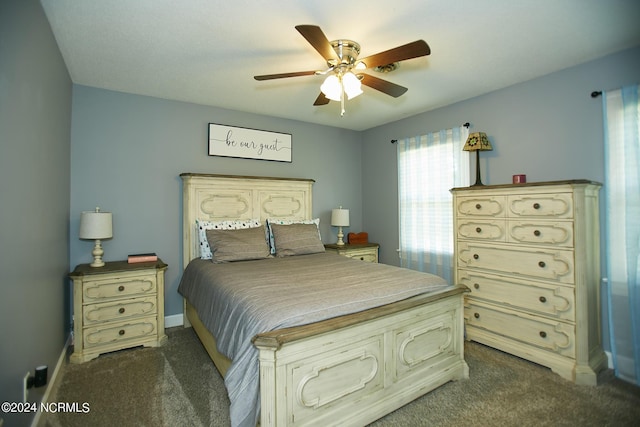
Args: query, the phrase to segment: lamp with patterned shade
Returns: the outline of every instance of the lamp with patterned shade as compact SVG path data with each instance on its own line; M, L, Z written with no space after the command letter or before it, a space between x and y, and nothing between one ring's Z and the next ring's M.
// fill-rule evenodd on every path
M482 132L470 133L463 148L463 151L476 151L476 181L472 186L482 186L480 171L479 154L480 151L492 151L492 147L487 137L486 133Z

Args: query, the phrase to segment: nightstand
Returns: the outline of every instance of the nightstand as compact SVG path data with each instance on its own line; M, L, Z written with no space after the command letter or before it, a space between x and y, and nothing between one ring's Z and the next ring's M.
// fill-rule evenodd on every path
M331 244L325 244L325 249L330 252L334 252L340 255L369 262L376 263L378 262L378 254L379 244L375 243L364 243L362 244L347 244L343 245Z
M164 275L168 265L159 260L155 262L131 263L125 261L107 262L103 267L93 268L88 264L78 265L69 276L73 281L74 311L74 351L70 358L71 363L82 363L93 359L104 353L136 346L160 346L167 340L164 329Z

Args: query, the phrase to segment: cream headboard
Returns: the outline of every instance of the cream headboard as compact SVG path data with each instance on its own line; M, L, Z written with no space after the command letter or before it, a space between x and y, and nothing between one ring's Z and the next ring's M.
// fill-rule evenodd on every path
M315 181L310 179L276 178L207 174L183 173L180 176L183 182L183 269L193 259L200 256L196 224L196 219L204 219L213 221L258 218L264 223L267 218L304 219L312 219L312 186Z

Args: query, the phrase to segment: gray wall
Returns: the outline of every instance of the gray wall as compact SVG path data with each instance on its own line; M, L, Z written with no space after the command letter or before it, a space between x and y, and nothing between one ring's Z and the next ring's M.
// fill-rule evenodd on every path
M93 243L77 239L80 212L100 207L113 213L113 238L102 243L106 261L124 259L131 253L155 252L167 263L165 312L168 316L182 313L182 301L177 291L182 268L181 212L182 206L180 173L187 172L307 178L314 179L313 215L321 219L321 234L325 242L335 242L337 230L330 226L330 210L340 205L350 209L351 230L361 231L362 226L361 133L352 131L186 103L128 94L75 85L73 92L73 110L71 172L71 225L70 229L71 265L90 262ZM293 159L291 163L207 156L207 132L209 122L292 134Z
M494 150L490 152L482 152L480 166L483 184L510 184L513 174L526 174L529 182L571 179L587 179L604 182L602 98L590 98L591 91L613 89L628 84L638 83L640 79L640 46L636 48L458 103L363 132L363 198L364 226L370 233L370 238L381 244L381 261L389 264L400 265L396 250L398 243L397 165L396 147L390 143L390 139L400 139L461 125L466 122L471 123L470 131L482 131L487 133ZM475 158L471 160L472 183L475 179Z
M25 373L45 363L52 373L62 349L68 329L66 302L69 290L66 274L69 266L69 203L70 167L71 81L41 6L37 0L0 1L0 198L0 401L22 402L22 380ZM7 426L27 425L32 415L0 413ZM40 401L43 389L31 389L29 401Z

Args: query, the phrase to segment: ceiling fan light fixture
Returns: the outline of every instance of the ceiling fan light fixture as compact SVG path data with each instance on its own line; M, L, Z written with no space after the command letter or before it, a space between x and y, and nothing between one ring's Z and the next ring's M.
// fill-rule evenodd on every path
M342 86L340 81L335 74L332 74L327 77L323 83L320 88L322 92L328 99L336 101L340 101L342 94Z
M346 94L349 100L358 96L363 93L361 86L361 82L356 75L351 72L347 72L342 78L342 83Z

